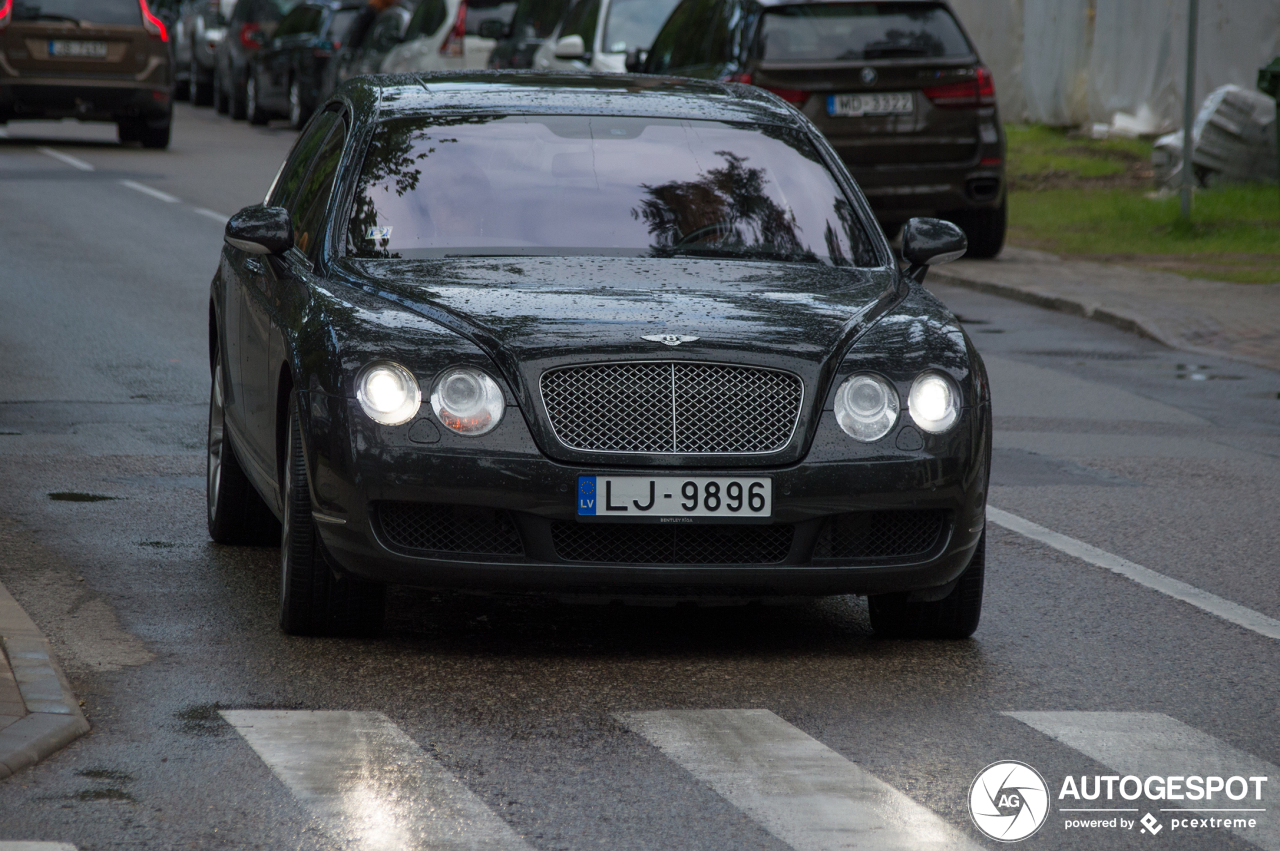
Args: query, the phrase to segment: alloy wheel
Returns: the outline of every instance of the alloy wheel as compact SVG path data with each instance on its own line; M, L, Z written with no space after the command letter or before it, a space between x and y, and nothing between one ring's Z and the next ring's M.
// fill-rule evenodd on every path
M221 483L222 464L225 441L225 418L222 385L222 375L221 364L215 367L210 405L207 446L207 497L209 520L214 522Z

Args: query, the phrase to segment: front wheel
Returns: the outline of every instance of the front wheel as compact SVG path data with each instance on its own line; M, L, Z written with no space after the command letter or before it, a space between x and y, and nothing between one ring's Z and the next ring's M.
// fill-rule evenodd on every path
M217 113L222 114L228 114L230 110L230 101L229 94L223 80L222 75L215 71L212 84L213 89L212 94L213 105Z
M301 83L295 78L290 84L289 95L289 120L292 127L300 131L310 116L310 110L304 105Z
M890 638L939 639L963 639L972 636L979 623L982 605L985 563L985 530L968 566L950 593L941 599L927 602L909 601L906 593L874 595L868 599L871 624L877 635Z
M281 540L281 571L280 626L284 632L294 635L325 635L370 636L380 631L385 614L385 585L337 575L315 527L296 396L290 402L283 484L284 512Z
M255 75L251 72L246 82L245 93L246 114L250 123L257 126L266 125L268 117L260 102L258 86Z
M210 537L215 543L229 545L251 545L268 546L277 542L280 534L279 523L249 480L238 459L225 420L225 382L220 355L216 352L210 399L207 439L207 524Z

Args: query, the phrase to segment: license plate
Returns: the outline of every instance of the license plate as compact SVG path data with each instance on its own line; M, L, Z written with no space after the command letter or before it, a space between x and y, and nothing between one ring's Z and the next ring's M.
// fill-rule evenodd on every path
M49 40L48 45L48 52L50 56L66 58L82 58L103 59L107 58L107 42L70 40Z
M914 110L914 98L911 92L891 93L836 94L828 96L828 114L832 117L857 117L877 115L911 114Z
M650 520L656 522L680 522L697 518L737 519L756 520L772 517L772 480L764 477L655 477L633 476L580 476L578 480L578 499L577 512L580 518L623 520Z

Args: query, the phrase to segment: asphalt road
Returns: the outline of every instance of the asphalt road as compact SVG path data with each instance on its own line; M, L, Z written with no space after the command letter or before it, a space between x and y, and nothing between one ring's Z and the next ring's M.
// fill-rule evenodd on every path
M108 129L60 124L10 125L0 149L0 578L50 638L83 702L94 731L49 760L0 784L0 840L66 841L80 848L297 848L768 849L1001 847L975 829L966 805L974 776L992 762L1015 759L1037 768L1050 787L1046 825L1021 846L1031 849L1280 849L1280 642L1229 618L1231 602L1265 618L1280 619L1280 374L1202 356L1190 357L1102 325L964 291L935 289L963 318L991 370L996 432L992 506L1214 596L1207 611L1039 541L990 523L986 607L974 640L954 643L894 642L872 638L863 600L839 598L773 608L615 608L395 590L385 637L371 641L286 638L275 627L278 568L273 550L215 547L205 538L203 480L207 397L206 301L226 215L262 198L293 137L285 128L254 128L180 104L171 151L119 149ZM1259 775L1261 800L1218 797L1197 806L1253 809L1254 828L1174 827L1190 802L1059 798L1065 776ZM1068 818L1138 819L1152 812L1160 828L1065 828ZM1063 809L1128 808L1120 813L1063 813Z

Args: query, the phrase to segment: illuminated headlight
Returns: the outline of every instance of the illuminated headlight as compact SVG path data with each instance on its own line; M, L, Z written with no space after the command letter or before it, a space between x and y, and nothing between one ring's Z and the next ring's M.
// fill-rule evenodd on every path
M430 397L431 405L438 418L447 428L461 435L474 436L485 434L497 426L504 413L505 405L501 389L493 379L478 369L462 367L446 371L437 379Z
M899 406L897 391L884 379L868 373L851 376L841 384L835 397L834 410L838 423L846 433L858 440L866 442L875 441L887 434L897 421Z
M356 397L361 407L370 418L384 425L399 425L412 419L418 411L421 403L421 390L414 376L403 366L390 362L376 362L365 367L356 379Z
M908 407L912 420L925 431L936 434L946 431L956 422L959 412L959 401L958 394L951 381L938 373L926 372L918 376L912 386L908 400Z

